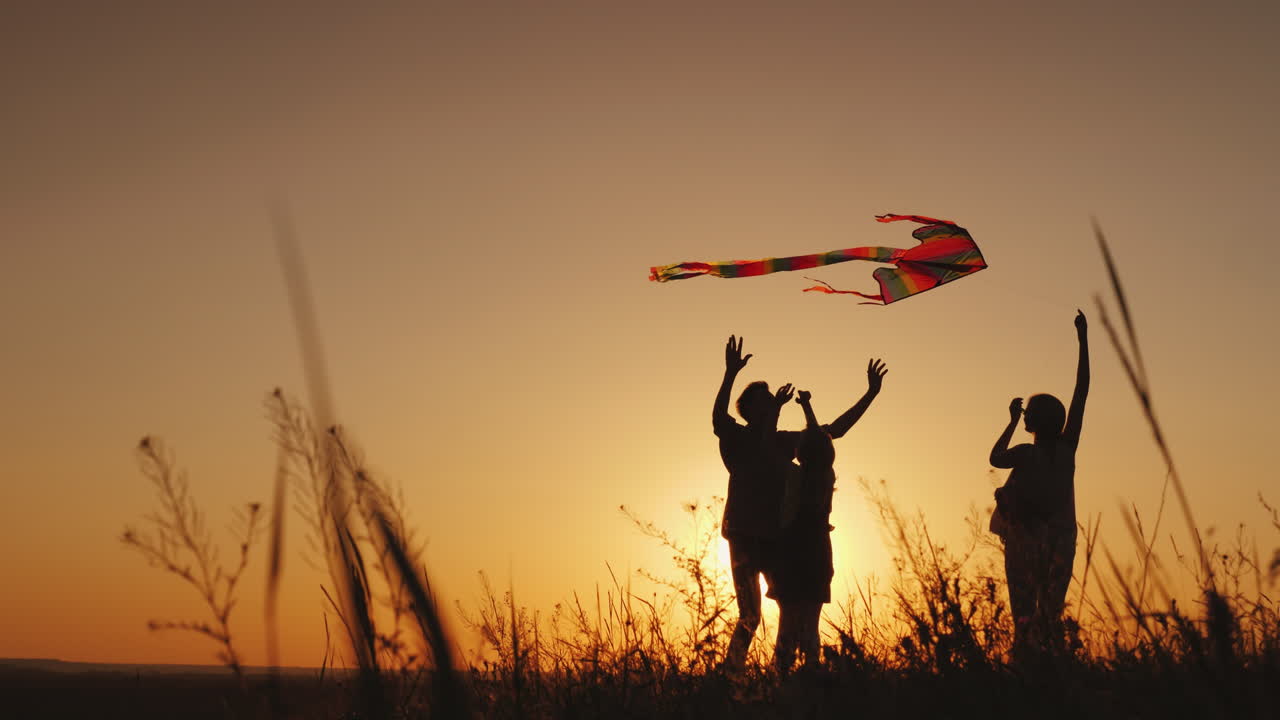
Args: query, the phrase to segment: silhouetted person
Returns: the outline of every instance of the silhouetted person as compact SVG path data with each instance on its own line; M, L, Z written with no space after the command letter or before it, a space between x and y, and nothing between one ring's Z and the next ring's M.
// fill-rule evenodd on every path
M819 662L819 621L823 604L830 602L830 586L834 572L829 522L835 478L833 467L835 454L831 439L817 421L807 391L799 391L797 401L805 411L806 429L802 432L797 452L800 467L788 477L783 506L782 528L776 546L776 559L770 582L768 596L776 600L780 609L779 629L775 646L775 663L780 673L790 670L798 649L807 664Z
M1053 395L1041 394L1029 398L1025 413L1025 429L1034 435L1034 443L1008 446L1023 410L1021 397L1010 402L1010 422L994 444L989 460L994 467L1013 469L1005 485L996 491L997 506L990 528L1004 540L1006 577L1015 630L1014 657L1018 660L1039 649L1058 649L1064 638L1062 622L1066 593L1071 579L1077 533L1074 491L1075 455L1079 442L1090 378L1086 318L1079 310L1075 319L1079 345L1079 356L1075 388L1069 412Z
M767 383L759 381L748 384L737 400L737 411L747 423L743 427L727 411L734 381L752 355L742 356L742 340L730 336L725 351L725 373L713 407L713 428L719 440L721 457L730 476L721 533L729 543L730 560L739 614L727 654L726 665L736 669L743 665L752 639L760 621L761 597L758 577L770 573L776 539L780 528L780 510L786 477L803 433L776 430L780 408L793 397L790 383L771 393ZM880 390L885 368L878 359L868 364L868 390L858 402L823 430L832 438L842 437L865 412Z

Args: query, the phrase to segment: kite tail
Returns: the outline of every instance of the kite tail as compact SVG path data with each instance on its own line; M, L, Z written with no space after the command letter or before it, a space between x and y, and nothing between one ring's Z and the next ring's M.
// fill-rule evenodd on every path
M876 220L882 223L886 223L904 220L908 220L927 225L941 224L946 225L956 225L953 221L930 218L925 216L911 215L887 214L876 216Z
M671 265L650 267L649 280L659 282L684 279L701 275L709 275L725 278L753 277L777 272L801 270L855 260L864 260L880 262L893 262L905 251L894 248L867 246L803 255L722 262L684 262Z
M805 276L807 280L820 283L820 285L806 288L802 291L806 292L815 291L830 294L852 294L875 302L858 303L865 305L886 305L883 295L869 295L857 291L847 290L837 290L826 282Z
M711 263L693 262L687 262L665 266L654 266L650 268L649 281L663 282L688 278L706 274L711 274L715 271Z

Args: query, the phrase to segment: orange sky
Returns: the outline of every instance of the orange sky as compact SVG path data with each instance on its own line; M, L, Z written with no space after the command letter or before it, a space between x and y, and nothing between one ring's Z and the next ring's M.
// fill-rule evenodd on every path
M274 455L260 401L270 388L305 389L266 210L269 197L287 194L308 259L339 412L376 469L404 485L437 587L469 604L481 569L541 608L629 569L667 570L667 555L627 525L620 503L672 530L683 526L680 502L724 493L725 479L708 419L728 334L743 335L754 358L742 377L811 388L819 415L830 419L864 392L866 358L883 356L890 368L882 397L837 449L836 589L886 568L887 554L854 479L887 479L902 506L925 511L940 538L960 540L966 508L991 502L987 455L1013 395L1070 394L1074 365L1073 313L1106 285L1088 221L1094 214L1111 237L1140 327L1157 402L1202 526L1266 528L1256 493L1280 502L1268 449L1276 386L1278 248L1266 223L1280 179L1275 4L1254 3L1045 6L932 3L693 6L688 3L330 9L250 5L197 12L163 3L0 9L0 329L0 433L5 461L0 481L1 656L103 661L213 662L202 639L147 633L146 620L191 615L193 594L125 550L116 537L154 504L130 452L142 434L160 434L176 450L216 528L234 503L268 499ZM886 309L803 292L799 275L658 285L645 281L650 264L797 254L865 244L905 245L910 228L873 223L883 211L951 217L972 231L992 267L975 277ZM1076 474L1080 515L1099 513L1124 552L1118 502L1154 514L1163 472L1135 403L1095 321L1094 382ZM292 554L286 571L285 661L316 664L323 639L317 576ZM260 555L236 619L249 663L262 663ZM811 273L840 287L872 289L871 264L852 263Z

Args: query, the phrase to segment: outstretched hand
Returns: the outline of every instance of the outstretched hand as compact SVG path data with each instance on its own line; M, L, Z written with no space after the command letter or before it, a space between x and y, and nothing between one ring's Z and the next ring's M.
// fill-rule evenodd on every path
M791 400L794 390L793 386L789 383L779 387L775 394L775 399L779 407L784 405Z
M1023 414L1023 399L1019 397L1014 397L1009 405L1010 419L1011 424L1016 424Z
M753 355L749 354L744 357L742 354L743 339L731 335L725 349L725 364L727 372L736 373L740 371L747 363L747 362Z
M796 399L797 403L803 406L809 404L811 399L811 395L810 391L801 390L797 392Z
M887 366L879 359L873 359L868 362L867 373L869 392L877 393L881 390L883 379L887 372Z
M1078 309L1074 322L1078 335L1084 337L1087 333L1087 319L1083 312Z

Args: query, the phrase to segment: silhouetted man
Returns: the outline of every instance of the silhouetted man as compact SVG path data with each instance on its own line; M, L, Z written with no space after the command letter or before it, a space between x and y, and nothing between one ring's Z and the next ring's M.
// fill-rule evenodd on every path
M713 428L719 440L721 457L730 476L721 533L729 543L730 559L739 615L729 646L726 664L734 670L743 666L752 639L760 621L761 604L760 575L767 576L774 561L774 542L779 532L785 479L804 433L776 429L780 408L792 398L793 390L789 383L771 393L767 383L759 381L749 384L738 397L737 410L746 422L745 427L734 420L728 409L733 382L752 355L742 356L742 340L731 335L725 349L725 374L713 407ZM879 392L886 369L880 360L871 360L868 366L868 390L857 403L832 423L821 428L832 438L842 437L860 419Z

